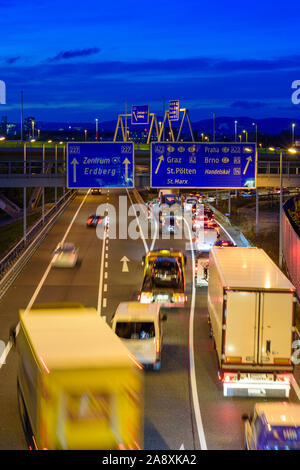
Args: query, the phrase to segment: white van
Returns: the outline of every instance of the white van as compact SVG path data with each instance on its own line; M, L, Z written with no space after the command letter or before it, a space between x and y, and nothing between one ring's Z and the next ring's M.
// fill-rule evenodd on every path
M125 302L120 303L112 319L112 329L122 340L127 347L138 360L141 363L146 366L152 366L154 370L159 370L161 366L161 354L163 334L162 327L162 321L166 321L166 316L161 316L159 303L143 304L137 301Z

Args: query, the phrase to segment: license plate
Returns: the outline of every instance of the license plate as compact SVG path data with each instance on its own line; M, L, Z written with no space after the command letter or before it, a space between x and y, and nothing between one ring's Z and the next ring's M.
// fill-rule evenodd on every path
M157 300L168 300L168 296L166 295L157 295Z

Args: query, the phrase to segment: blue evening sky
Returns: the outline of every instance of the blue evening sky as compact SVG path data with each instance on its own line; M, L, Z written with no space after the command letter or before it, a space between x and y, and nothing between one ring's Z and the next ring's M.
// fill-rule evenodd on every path
M94 121L95 116L104 121L114 119L124 110L125 99L129 110L132 104L149 104L152 112L162 113L163 99L179 99L182 106L189 108L192 120L210 118L212 109L220 116L285 117L300 118L300 106L291 103L291 83L300 78L300 3L264 0L248 2L229 1L173 0L148 1L116 0L107 3L100 0L71 1L45 0L0 0L0 79L5 81L7 89L7 105L0 105L0 116L6 114L10 121L19 121L20 91L24 91L24 114L35 116L36 120L53 121Z

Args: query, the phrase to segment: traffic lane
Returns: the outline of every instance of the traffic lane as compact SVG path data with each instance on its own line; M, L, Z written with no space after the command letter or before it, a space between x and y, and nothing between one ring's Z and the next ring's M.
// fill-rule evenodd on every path
M135 216L130 216L123 210L119 211L119 196L123 196L127 198L127 207L130 208L131 202L128 196L124 191L110 190L109 197L107 202L115 208L116 214L115 226L111 215L110 218L107 241L105 248L105 255L103 271L103 278L102 295L104 302L104 307L102 301L101 312L106 317L109 324L114 313L119 303L125 301L137 300L137 296L142 284L143 274L142 258L147 253L137 225ZM128 236L128 227L131 223L133 231L137 239L133 239ZM121 227L127 229L127 238L123 239L119 237ZM121 261L125 256L129 260L125 262ZM136 203L131 192L131 200ZM150 239L146 240L148 246ZM126 233L122 234L125 237Z
M99 280L102 244L102 240L97 237L96 228L92 227L86 227L86 222L89 216L96 213L97 209L100 204L105 204L106 200L106 196L93 196L89 195L82 207L66 239L66 242L73 242L79 251L77 265L73 268L58 268L52 267L47 278L44 283L35 303L64 302L75 302L82 303L84 306L97 308Z
M26 308L51 259L49 255L60 239L61 239L81 202L83 197L78 197L68 206L55 225L41 244L17 278L1 300L0 305L0 313L1 317L0 328L0 338L6 342L8 339L10 327L17 324L19 320L19 309ZM2 405L0 408L0 449L27 449L26 444L19 417L18 410L16 389L17 373L17 355L13 348L7 358L6 363L1 367L0 374L0 398Z
M217 355L213 345L213 341L209 336L208 314L207 303L207 287L202 287L197 289L195 324L195 356L197 387L201 410L204 430L207 441L208 450L238 450L244 448L244 424L241 418L244 413L251 414L253 411L255 403L259 402L274 401L283 401L283 399L272 399L241 397L223 397L222 383L217 378L218 366ZM299 400L294 390L291 388L290 396L288 401L299 403Z
M153 372L146 376L146 416L149 417L145 424L147 435L145 443L149 444L149 449L165 449L157 438L161 436L169 449L178 449L182 446L188 450L200 449L194 414L194 409L191 395L189 361L189 322L191 306L192 282L192 265L190 256L187 252L187 261L185 273L186 277L186 286L185 290L188 300L183 308L163 308L163 313L167 314L167 322L163 324L164 332L164 344L162 352L162 369L157 375ZM183 238L177 239L171 235L169 239L162 239L161 234L156 243L156 247L171 248L175 251L185 252L186 245L191 240Z
M159 372L145 371L145 449L179 449L183 443L186 449L194 449L195 445L193 433L193 418L191 412L188 367L188 328L189 304L183 309L163 309L169 318L163 325L164 337L162 355L162 368ZM120 302L136 299L137 294L141 287L143 279L143 268L141 262L145 252L144 242L140 239L134 240L130 239L124 240L109 238L108 247L108 260L107 277L108 291L104 294L108 305L102 309L102 314L106 316L109 324L112 316ZM169 248L171 244L174 249L182 249L182 240L157 240L154 248L164 246ZM129 272L122 272L122 264L120 260L125 256L129 259L128 266ZM110 203L117 205L117 194L110 194ZM152 239L147 237L146 242L150 248ZM120 214L121 222L127 214ZM132 201L135 202L131 194Z
M53 227L41 243L26 265L22 270L11 286L0 300L0 338L7 342L9 335L9 329L12 324L16 324L19 319L18 311L27 306L50 262L52 253L55 248L64 235L76 211L83 200L83 196L78 196L65 210L58 219Z

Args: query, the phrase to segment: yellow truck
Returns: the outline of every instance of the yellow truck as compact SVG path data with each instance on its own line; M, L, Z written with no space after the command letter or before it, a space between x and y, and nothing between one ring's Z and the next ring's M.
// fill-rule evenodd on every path
M93 308L86 308L80 305L62 306L41 305L26 312L20 310L20 328L16 340L18 359L18 378L17 382L19 411L28 446L32 449L140 450L143 446L143 367Z

